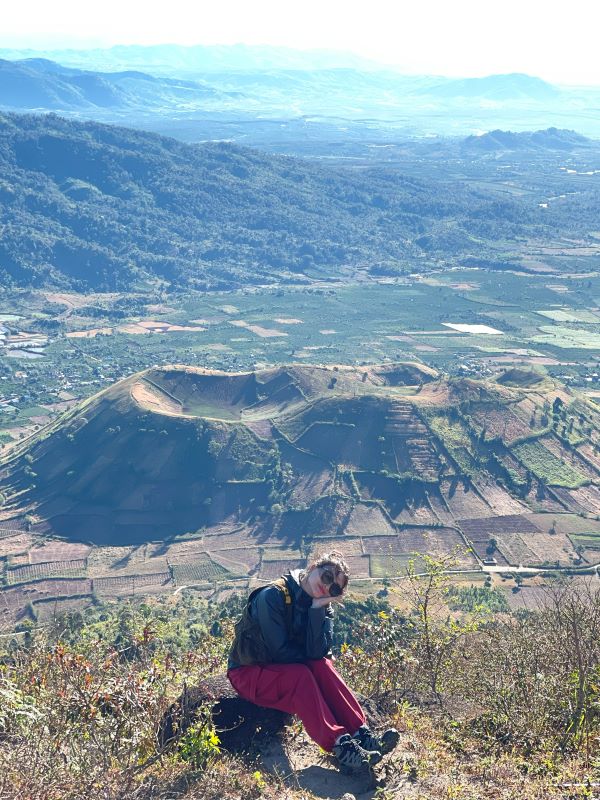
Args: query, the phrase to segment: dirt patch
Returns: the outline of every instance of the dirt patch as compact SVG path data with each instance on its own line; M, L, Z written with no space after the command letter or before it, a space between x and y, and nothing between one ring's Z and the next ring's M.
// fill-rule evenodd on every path
M99 335L112 335L114 331L113 328L107 327L102 328L95 328L86 330L74 331L69 332L65 334L67 338L93 338Z
M147 408L153 411L170 415L182 416L181 405L167 395L156 388L143 381L139 381L131 388L131 395L137 404L143 408Z
M48 541L42 545L33 547L29 552L29 561L31 564L47 562L77 560L78 559L86 559L91 550L90 546L83 544L60 541Z
M230 324L240 328L243 328L248 330L262 338L287 337L288 335L286 332L273 329L269 329L258 325L248 323L242 320L230 320Z

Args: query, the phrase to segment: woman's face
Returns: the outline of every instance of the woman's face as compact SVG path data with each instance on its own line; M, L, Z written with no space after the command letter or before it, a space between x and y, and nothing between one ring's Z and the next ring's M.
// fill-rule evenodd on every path
M335 577L335 567L328 565L320 567L313 566L309 568L302 588L313 598L331 597L330 592L331 580L328 579L333 577L335 583L337 583L340 589L344 590L346 585L345 576L341 572Z

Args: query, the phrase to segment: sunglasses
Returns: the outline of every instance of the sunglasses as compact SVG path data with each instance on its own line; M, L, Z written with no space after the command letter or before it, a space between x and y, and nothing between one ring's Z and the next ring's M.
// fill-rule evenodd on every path
M336 576L332 570L326 568L321 570L320 580L323 584L328 587L329 596L336 597L342 594L343 590L336 581Z

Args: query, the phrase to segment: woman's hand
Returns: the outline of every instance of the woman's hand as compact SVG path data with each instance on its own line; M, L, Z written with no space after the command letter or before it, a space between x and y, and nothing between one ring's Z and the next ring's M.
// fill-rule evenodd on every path
M327 606L330 604L340 602L342 599L342 595L333 597L327 596L323 597L313 598L311 606L313 608L322 608Z

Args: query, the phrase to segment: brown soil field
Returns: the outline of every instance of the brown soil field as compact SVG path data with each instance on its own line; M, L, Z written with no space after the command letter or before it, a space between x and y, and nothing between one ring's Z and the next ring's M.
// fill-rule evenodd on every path
M288 570L301 569L306 566L306 559L288 559L268 561L263 561L259 574L260 578L264 580L273 580L285 574Z
M400 534L392 535L379 535L364 537L362 543L363 553L371 555L397 555L406 552L406 545Z
M36 540L33 535L26 533L18 533L20 534L6 536L0 539L0 557L5 556L16 555L22 553L27 553Z
M95 294L94 293L86 295L83 294L71 293L44 292L44 297L50 302L66 305L70 310L81 308L96 302L114 302L122 296L117 293Z
M481 427L485 427L486 431L486 438L490 439L499 436L508 444L516 439L531 434L531 429L523 420L507 409L488 409L481 407L472 412L472 417Z
M26 523L20 518L16 519L5 516L6 517L0 519L0 536L4 536L6 533L10 534L27 531Z
M600 515L600 488L595 485L591 485L582 487L578 489L561 491L561 500L565 497L564 492L568 492L568 497L585 512L595 515Z
M65 573L71 575L75 572L81 572L85 570L86 566L86 559L75 559L66 561L55 561L43 563L26 564L22 566L18 566L8 572L7 577L8 581L12 584L24 581L33 580L56 574Z
M370 578L370 563L368 555L349 555L344 559L348 565L350 574L353 579Z
M529 515L531 520L542 532L548 532L553 526L558 534L573 534L593 532L600 532L600 520L588 519L572 514L536 514Z
M490 538L494 537L498 534L506 533L539 534L540 530L530 517L532 515L508 515L504 516L491 516L487 518L462 519L458 521L461 528L469 538L474 536L478 537L485 533Z
M395 533L395 530L379 507L371 505L357 504L353 509L346 524L344 532L349 536L369 536L372 534L382 534L387 535Z
M92 548L88 545L63 541L51 541L42 544L38 543L28 551L29 561L31 564L43 562L62 561L66 561L76 559L86 559Z
M483 478L475 480L475 484L494 514L501 516L524 513L528 512L527 506L515 498L511 497L507 491L490 479Z
M514 593L509 587L505 588L506 595L509 606L511 610L528 609L533 611L538 610L544 606L547 601L547 593L545 588L541 586L524 586Z
M26 598L25 603L46 597L57 597L84 594L89 594L92 590L92 580L85 578L47 578L47 579L31 582L24 586L20 587L22 597Z
M211 560L233 574L243 575L246 573L253 572L258 566L261 559L257 548L254 552L247 550L242 551L238 550L210 551L206 551ZM240 554L240 558L236 557Z
M489 517L491 512L490 506L472 489L467 489L463 483L446 479L441 482L443 496L455 519L464 519L480 517Z
M410 507L402 509L394 518L395 522L401 524L414 524L426 526L435 524L438 520L435 514L426 506Z
M29 556L28 552L25 552L16 554L10 556L10 566L23 565L29 565L30 563Z
M566 536L558 534L554 536L546 533L541 533L530 535L515 533L498 533L495 537L498 543L498 548L510 565L536 566L548 562L557 562L565 566L572 562L568 555L575 556L571 542Z
M315 538L313 542L313 548L310 558L335 550L341 553L344 557L354 555L363 555L366 551L363 545L362 539L358 537L329 537Z
M115 576L116 575L95 578L93 581L93 590L100 593L131 594L138 593L140 589L150 586L159 586L163 587L171 582L171 575L167 570L162 572L155 572L143 575L135 574Z
M399 538L403 553L409 554L420 553L429 554L436 558L452 556L456 559L457 566L462 568L477 567L477 562L472 553L468 552L467 546L458 531L450 528L415 529L409 528L399 532Z

